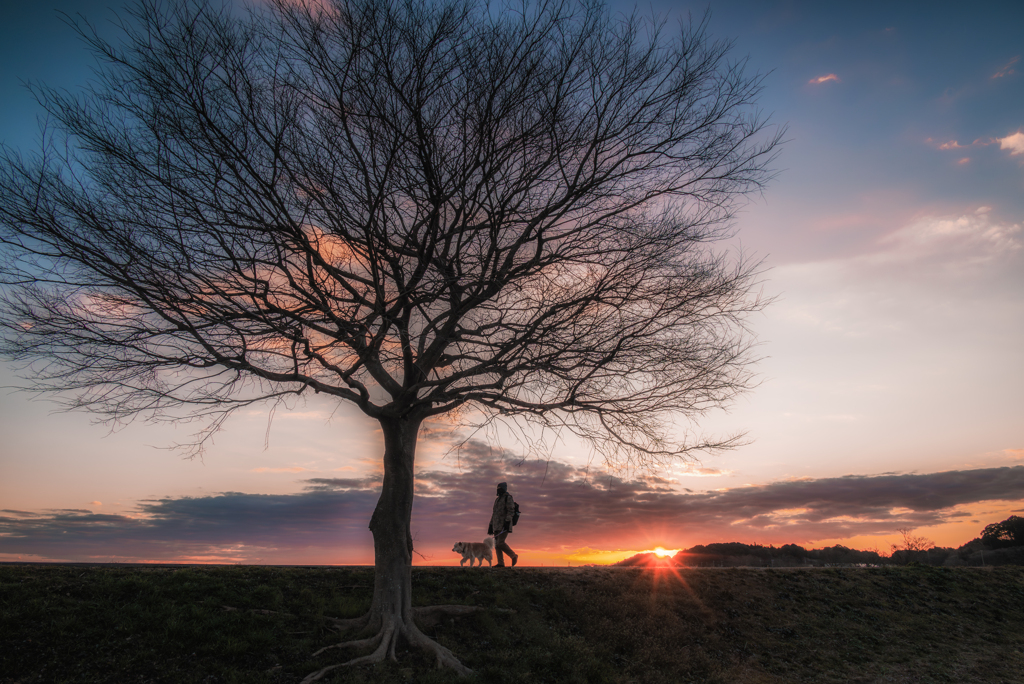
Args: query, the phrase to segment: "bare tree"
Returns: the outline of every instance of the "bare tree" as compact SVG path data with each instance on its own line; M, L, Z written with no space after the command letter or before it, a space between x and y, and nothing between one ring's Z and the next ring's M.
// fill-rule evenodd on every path
M385 441L383 487L372 518L376 571L372 608L357 624L376 633L358 644L375 649L351 664L393 657L400 636L435 653L439 664L467 672L450 652L423 635L412 620L410 520L417 430L430 417L471 409L484 420L517 416L572 430L616 457L647 464L731 443L694 437L670 438L669 421L722 406L749 384L750 347L743 316L762 304L750 291L757 264L710 249L729 234L736 203L763 186L779 141L754 106L761 80L728 59L729 44L709 39L705 20L670 30L665 23L612 15L591 0L530 0L498 9L474 0L337 0L303 3L284 0L243 13L197 0L181 3L142 0L122 26L122 41L110 44L82 21L77 28L101 61L96 83L77 95L36 89L55 127L30 159L5 148L0 178L0 238L4 246L2 318L4 355L22 363L34 387L116 423L136 417L208 419L197 445L237 408L314 391L352 403L381 424Z
M891 558L900 565L905 565L916 559L927 557L926 551L935 547L934 542L924 537L913 534L913 530L909 528L897 528L897 532L901 534L902 542L891 544L892 553Z
M934 547L934 542L921 536L917 536L913 534L913 530L909 528L898 528L896 532L899 532L902 538L902 542L898 544L891 544L893 551L900 551L900 550L913 552L924 551L930 548Z

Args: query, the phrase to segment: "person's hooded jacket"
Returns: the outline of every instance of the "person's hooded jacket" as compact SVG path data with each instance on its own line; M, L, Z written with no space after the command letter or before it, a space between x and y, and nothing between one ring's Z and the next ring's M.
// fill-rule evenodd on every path
M511 532L512 524L512 519L515 509L514 501L512 495L508 493L506 483L503 482L498 485L496 498L493 505L492 516L489 527L489 534L499 534L502 530L506 528Z

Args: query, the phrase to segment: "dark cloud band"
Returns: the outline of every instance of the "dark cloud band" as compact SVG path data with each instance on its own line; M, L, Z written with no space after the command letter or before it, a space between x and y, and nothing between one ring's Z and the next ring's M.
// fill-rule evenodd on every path
M523 519L513 535L513 546L541 550L629 547L630 542L653 535L695 543L750 539L778 543L890 533L901 527L926 527L968 515L955 507L991 500L1024 501L1024 466L914 474L891 474L782 481L763 485L696 493L681 491L659 477L625 481L612 475L591 476L587 470L555 461L523 461L498 457L485 445L472 443L463 451L459 469L422 471L418 476L413 525L415 545L428 559L445 559L453 541L484 538L496 481L507 481L523 509ZM135 516L97 514L79 510L33 512L8 510L0 512L0 553L72 560L163 560L206 558L271 563L324 563L371 562L373 541L366 527L380 488L375 479L305 479L305 492L288 495L266 495L229 492L207 497L168 498L140 502Z

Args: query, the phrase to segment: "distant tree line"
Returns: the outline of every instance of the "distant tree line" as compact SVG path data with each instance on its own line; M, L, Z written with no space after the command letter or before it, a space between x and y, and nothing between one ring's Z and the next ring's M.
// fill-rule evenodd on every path
M1017 516L1012 516L1001 522L992 524L985 527L980 538L986 547L996 549L1024 546L1024 518Z
M641 566L656 563L687 567L809 567L875 565L978 566L989 565L1024 565L1024 517L1012 516L1003 521L986 526L979 537L957 548L936 546L924 537L916 536L908 529L899 529L903 539L892 546L891 555L883 556L876 550L858 550L839 545L818 549L807 549L795 544L786 544L778 547L736 542L701 544L680 551L670 559L656 559L654 554L638 554L616 564L622 566Z

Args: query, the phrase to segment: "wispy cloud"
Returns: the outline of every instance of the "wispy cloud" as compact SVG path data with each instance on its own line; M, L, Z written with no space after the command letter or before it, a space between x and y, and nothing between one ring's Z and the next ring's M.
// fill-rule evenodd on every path
M837 82L841 82L841 79L837 75L833 73L828 74L824 75L813 78L808 81L808 84L812 85L816 85L821 84L832 81Z
M987 262L1004 257L1021 249L1021 225L997 221L992 215L989 207L982 206L970 213L950 216L926 216L905 226L882 238L879 242L881 251L869 258L874 262L940 260L958 264Z
M942 151L967 149L977 147L981 147L992 144L997 140L990 138L980 138L966 144L962 144L957 140L950 140L943 142L929 137L924 141L928 144Z
M932 138L926 138L926 143L944 151L965 149L975 147L983 147L994 144L998 144L1000 149L1009 150L1011 155L1024 154L1024 131L1019 130L1001 138L979 138L968 144L961 144L955 139L944 142L940 142ZM960 163L964 163L965 159L960 159Z
M262 473L287 473L312 472L308 469L303 467L295 466L293 467L283 467L279 468L261 467L253 469L249 472Z
M1020 60L1020 56L1018 55L1009 60L1006 64L990 77L992 79L996 79L1005 77L1015 73L1014 65Z
M681 473L691 477L719 477L731 475L734 471L709 467L696 464L691 464L679 470Z

